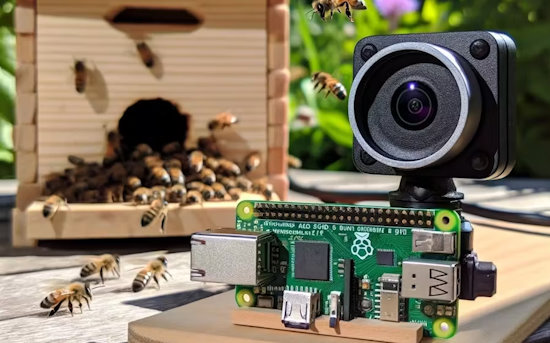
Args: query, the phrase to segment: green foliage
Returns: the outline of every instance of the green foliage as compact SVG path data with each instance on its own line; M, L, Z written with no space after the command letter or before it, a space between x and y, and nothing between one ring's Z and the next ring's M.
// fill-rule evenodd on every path
M13 20L14 0L0 1L0 179L14 178L14 154L12 136L15 112L15 35L13 29Z
M352 81L352 60L354 44L365 36L396 33L408 33L446 31L489 30L509 33L514 39L518 47L517 64L517 162L514 175L550 177L550 48L550 7L546 0L494 0L480 1L458 0L425 0L419 11L403 15L394 31L390 31L391 22L379 14L372 0L366 1L368 10L353 12L355 23L349 23L344 15L336 13L333 19L323 23L317 15L306 14L311 8L311 0L291 0L291 61L292 75L290 100L292 121L297 109L303 105L310 107L317 115L317 126L290 130L290 153L302 159L306 168L354 170L351 160L351 147L352 137L347 118L347 102L314 94L309 79L310 75L319 70L328 72L338 78L348 90Z

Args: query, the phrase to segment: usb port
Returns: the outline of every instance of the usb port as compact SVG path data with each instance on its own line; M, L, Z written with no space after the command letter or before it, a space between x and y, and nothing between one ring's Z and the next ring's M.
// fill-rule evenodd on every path
M413 260L405 260L402 264L402 283L401 296L407 298L413 298L429 300L438 300L452 302L457 299L460 287L459 282L459 266L458 262L451 261L419 259Z
M270 247L278 241L275 235L269 232L258 232L238 231L234 229L221 229L212 231L207 231L194 234L191 238L191 281L216 282L238 285L255 286L265 285L275 276L270 269Z
M319 293L315 293L294 291L288 291L284 290L283 297L282 316L281 320L286 327L304 329L309 329L315 319L320 313L320 297Z

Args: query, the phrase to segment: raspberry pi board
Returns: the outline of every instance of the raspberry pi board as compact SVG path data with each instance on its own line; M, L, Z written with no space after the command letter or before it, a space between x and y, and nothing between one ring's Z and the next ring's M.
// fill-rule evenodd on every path
M331 204L311 204L278 202L244 201L237 206L236 230L211 231L195 234L192 238L192 280L232 283L236 285L236 303L242 307L261 307L281 310L281 320L287 327L308 329L318 315L330 316L329 325L335 327L341 319L347 321L359 317L395 322L414 322L423 324L426 336L450 338L456 331L460 267L460 216L454 211L442 209L413 209Z

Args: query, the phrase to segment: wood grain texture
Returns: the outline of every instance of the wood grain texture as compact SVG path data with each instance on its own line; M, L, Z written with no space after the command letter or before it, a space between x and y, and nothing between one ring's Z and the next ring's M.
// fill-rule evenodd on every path
M41 195L41 185L37 183L30 183L26 184L19 184L17 189L16 200L16 208L23 211L34 201Z
M240 308L232 311L231 316L232 323L237 325L259 327L269 329L291 331L318 335L333 336L343 338L351 338L371 341L378 341L392 343L419 343L423 335L422 324L416 323L402 323L386 322L372 319L360 318L350 321L339 321L336 328L329 328L329 316L319 316L309 330L288 328L282 324L279 311L270 309L258 308Z
M268 92L269 98L279 98L287 96L289 88L290 76L290 71L287 69L280 69L269 72L268 79Z
M29 63L19 63L16 69L16 86L17 92L22 92L31 93L35 92L36 88L36 65Z
M37 178L37 152L22 152L16 152L15 160L16 170L16 176L19 183L34 183Z
M289 111L288 97L278 98L268 100L268 125L280 125L287 124Z
M288 159L287 148L283 147L279 147L277 148L269 148L268 153L268 157L267 170L268 174L272 175L285 174L287 170L288 166Z
M29 206L26 212L26 237L34 239L69 239L102 238L158 237L183 236L188 236L197 231L225 227L233 227L235 223L235 208L238 202L232 201L206 202L201 205L193 205L182 207L177 204L169 204L169 211L165 226L166 231L163 235L160 231L160 223L157 221L144 228L140 225L142 214L148 209L148 205L134 206L129 203L107 204L70 204L68 208L60 208L51 221L44 218L42 214L43 202L37 201ZM243 194L242 199L264 199L261 195L254 194Z
M248 148L266 153L267 141L265 130L267 123L267 65L266 0L233 0L221 2L214 0L189 1L167 0L155 1L154 6L186 7L200 13L204 18L203 26L191 32L160 33L152 32L144 36L117 29L103 19L106 13L120 5L151 6L151 1L135 0L129 2L120 0L81 0L77 5L67 0L43 0L38 3L37 32L38 96L39 107L38 114L39 172L41 177L50 172L67 167L66 154L76 154L90 160L99 160L103 154L105 129L116 127L118 119L126 108L140 98L162 97L178 103L182 111L192 114L192 127L188 145L193 145L197 137L207 134L206 124L218 112L230 110L241 118L238 133L239 141L245 141ZM85 60L89 69L88 87L84 95L75 92L72 66L76 58ZM157 66L150 70L143 65L135 49L136 40L144 39L157 56Z
M285 200L288 199L289 186L289 182L287 174L272 174L268 175L268 180L273 186L274 191L278 195L281 200ZM275 200L277 199L273 199L271 200Z
M36 5L36 0L17 0L16 3L17 6L24 7L29 7L34 8Z
M550 265L547 261L550 257L550 237L494 229L478 225L474 237L474 246L481 260L493 261L498 267L497 294L490 298L479 298L474 301L460 301L458 332L453 338L445 340L424 338L422 343L464 343L481 342L486 343L521 342L550 315ZM279 330L269 330L251 327L246 328L232 325L230 320L231 312L235 307L234 292L229 292L128 324L129 325L129 343L145 342L149 339L165 343L177 342L182 337L200 337L202 343L225 341L230 342L314 342L318 343L331 342L366 342L359 340L303 334ZM281 316L277 316L277 325Z
M37 106L37 98L36 93L32 93L28 92L18 91L16 95L16 124L35 124L35 117Z
M286 4L280 4L269 7L268 12L268 38L270 43L277 42L284 42L289 40L290 30L290 15L289 6Z
M31 64L35 63L36 41L34 34L16 34L16 56L18 63L31 63Z
M14 19L14 28L16 33L20 33L31 34L35 32L35 11L34 7L24 7L18 6L15 8Z
M268 45L268 64L269 70L282 69L289 68L290 60L290 50L288 40L283 42L270 42Z
M268 148L283 148L287 149L289 145L288 124L283 124L281 125L270 125L268 128Z
M36 150L36 125L20 124L14 126L13 137L14 135L14 147L16 151L28 152L32 152Z
M25 221L26 219L25 213L19 209L15 208L12 209L11 230L11 242L13 247L31 247L35 246L37 242L36 240L28 239L26 236L26 225Z

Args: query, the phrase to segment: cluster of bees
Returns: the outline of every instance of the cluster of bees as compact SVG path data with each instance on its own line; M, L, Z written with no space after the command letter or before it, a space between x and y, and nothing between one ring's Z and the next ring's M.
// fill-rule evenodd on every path
M238 122L238 118L228 112L222 112L207 124L212 135L198 139L198 148L187 150L178 142L167 143L160 151L154 151L148 144L139 144L130 152L124 152L120 145L121 137L114 130L107 135L107 148L103 163L88 162L77 156L69 156L68 161L74 166L61 172L52 173L46 177L44 191L47 196L43 209L44 218L52 219L61 206L74 202L89 203L104 202L108 203L121 202L130 202L136 205L150 205L149 209L141 217L141 225L146 227L159 218L163 232L168 203L177 203L183 206L202 203L204 201L223 201L238 200L243 192L251 192L261 194L268 200L272 198L273 188L264 178L252 181L246 175L256 169L261 163L260 154L254 151L248 154L243 161L237 162L224 158L218 148L213 132L217 130L221 130Z
M78 304L81 314L82 312L82 301L86 302L88 309L90 309L90 302L93 297L91 285L89 281L83 282L74 282L65 287L50 292L40 303L40 308L51 309L48 316L53 316L65 302L72 316L74 303ZM167 269L167 258L163 256L159 256L150 262L138 272L132 283L132 292L141 292L153 279L159 289L160 289L159 277L161 277L168 282L166 275L172 276ZM120 278L120 259L119 255L105 254L94 259L82 267L79 277L86 278L99 273L102 285L104 283L104 273L109 272Z

